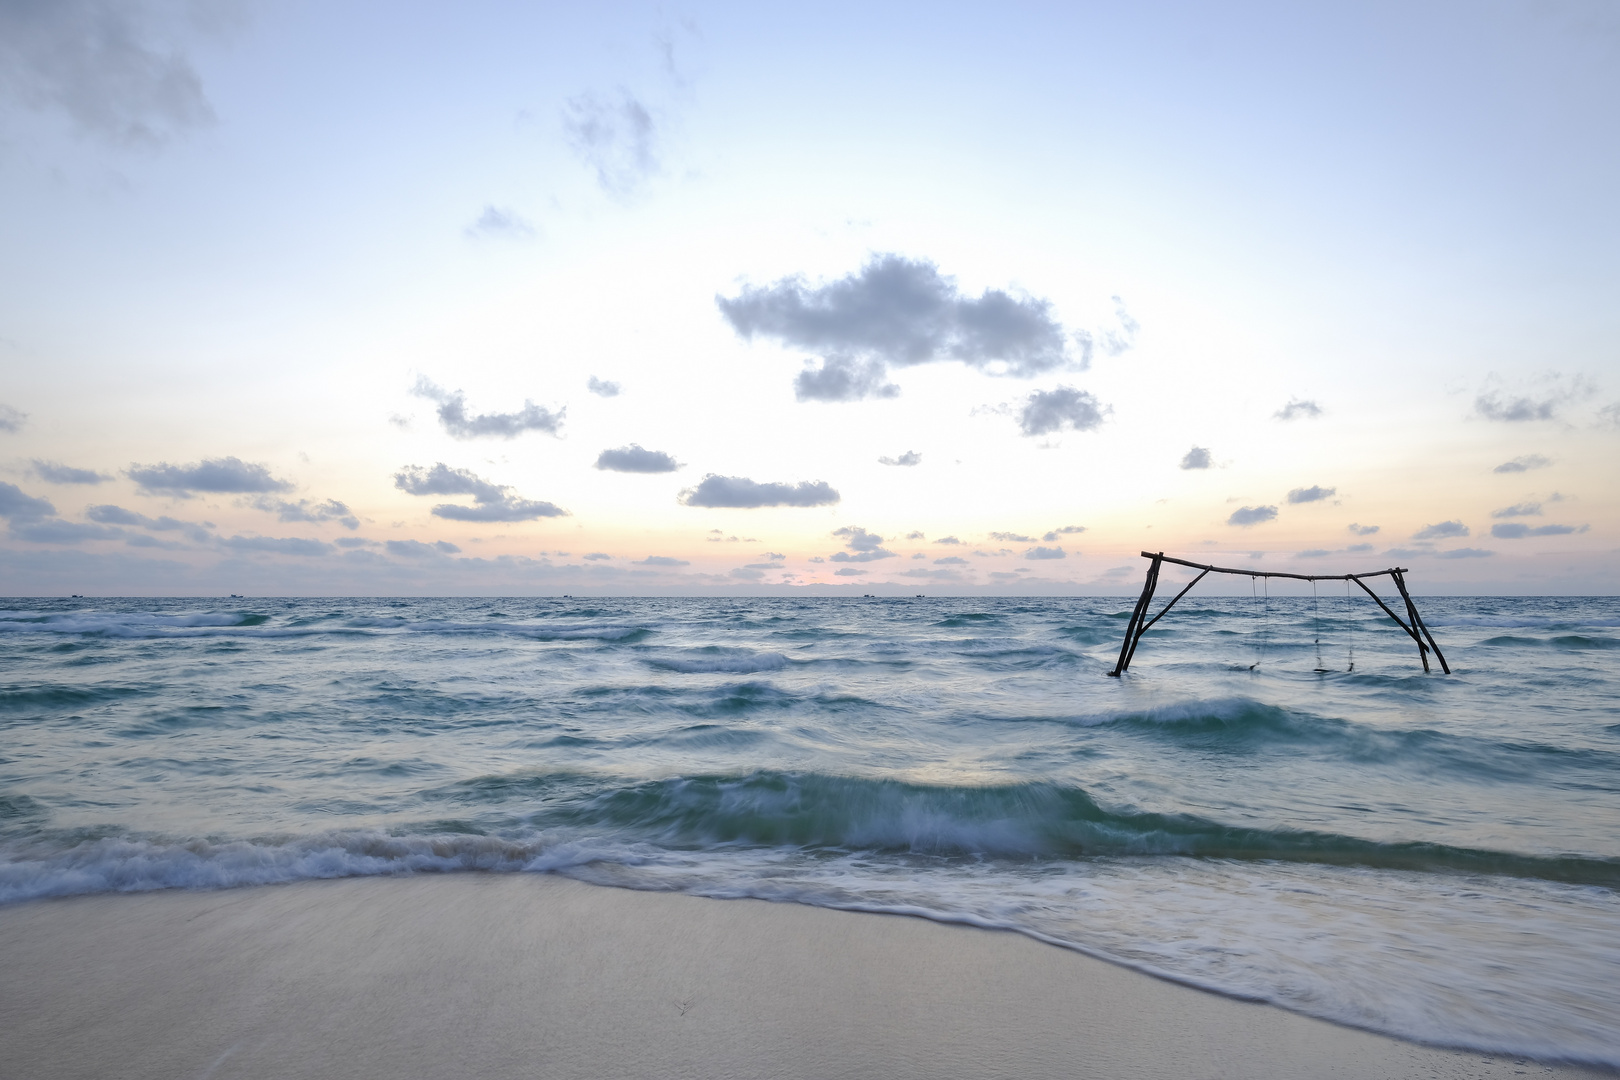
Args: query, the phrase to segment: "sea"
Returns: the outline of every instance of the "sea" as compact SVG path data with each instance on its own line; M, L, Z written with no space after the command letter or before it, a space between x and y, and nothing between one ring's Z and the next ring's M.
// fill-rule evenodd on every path
M1620 598L1417 597L1453 673L1425 673L1413 641L1369 600L1334 589L1318 594L1187 598L1145 635L1125 676L1109 678L1134 598L897 597L394 599L13 599L0 608L0 904L82 894L249 887L314 878L478 872L556 874L611 886L886 912L1009 930L1189 985L1427 1043L1620 1067Z

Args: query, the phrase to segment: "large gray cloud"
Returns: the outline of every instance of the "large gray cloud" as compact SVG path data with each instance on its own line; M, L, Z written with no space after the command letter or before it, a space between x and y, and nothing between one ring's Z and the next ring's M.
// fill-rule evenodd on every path
M56 462L34 459L31 463L32 472L47 483L93 485L113 479L110 475L101 473L94 470L72 467Z
M1325 488L1314 484L1312 487L1291 489L1287 494L1287 501L1291 504L1300 504L1326 500L1336 494L1336 488Z
M1060 386L1050 391L1038 391L1030 394L1019 416L1020 428L1025 436L1036 436L1066 430L1087 431L1099 427L1103 422L1106 409L1091 393L1065 386Z
M174 465L164 462L149 466L133 464L127 472L127 476L136 481L143 493L189 498L198 493L265 494L290 490L293 486L290 482L275 478L264 464L246 463L232 456L185 465Z
M622 91L615 97L610 98L591 93L580 94L566 103L562 119L566 138L579 159L594 171L599 186L609 194L622 198L630 195L660 170L657 151L658 129L651 110L634 96Z
M1274 520L1278 515L1277 507L1270 505L1244 506L1233 512L1229 517L1227 523L1235 526L1246 527Z
M473 495L476 505L472 507L447 503L435 505L430 513L440 518L469 522L516 522L548 517L567 516L569 512L549 502L524 499L513 494L510 486L495 484L464 469L454 469L441 462L428 469L413 465L406 467L394 476L395 487L414 495Z
M596 469L632 473L666 473L678 470L681 466L671 454L643 449L639 444L632 444L624 447L602 451L595 464Z
M437 415L444 430L454 438L465 440L482 437L513 438L526 431L535 430L556 435L565 417L566 407L553 412L525 399L524 408L516 412L468 415L463 391L448 391L421 375L411 390L412 394L438 403Z
M0 482L0 516L15 520L30 520L54 515L56 511L52 503L45 499L28 495L15 485L5 482Z
M805 482L794 484L772 482L760 483L747 478L707 474L697 486L681 492L678 501L686 506L722 508L754 508L779 506L810 507L837 504L842 496L825 481Z
M181 47L190 30L214 28L237 5L214 2L181 3L133 0L8 0L0 5L0 95L35 111L64 114L79 131L117 144L155 147L182 133L212 123L214 116L197 73Z
M884 381L885 367L954 360L978 369L1028 377L1072 363L1064 328L1052 317L1050 301L991 289L974 298L961 295L953 278L941 274L934 263L893 254L875 255L861 270L834 281L812 286L798 275L764 286L745 286L736 297L715 297L721 312L736 332L748 339L761 335L820 355L822 367L800 374L796 387L801 400L839 401L895 394L897 389Z

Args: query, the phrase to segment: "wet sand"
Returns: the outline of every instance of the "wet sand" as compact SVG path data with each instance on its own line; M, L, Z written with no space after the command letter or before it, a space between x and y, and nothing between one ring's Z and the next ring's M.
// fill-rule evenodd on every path
M739 1077L887 1077L1332 1078L1614 1077L1616 1073L1420 1046L1190 989L1009 933L749 900L725 901L597 887L547 875L465 875L355 879L211 892L171 892L49 900L0 908L0 1077L40 1080L295 1078Z

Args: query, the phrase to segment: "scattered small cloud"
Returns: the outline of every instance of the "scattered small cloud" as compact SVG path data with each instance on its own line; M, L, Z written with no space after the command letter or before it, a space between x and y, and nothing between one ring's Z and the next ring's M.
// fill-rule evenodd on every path
M273 477L266 465L246 463L233 456L186 465L174 465L164 462L149 466L133 464L126 474L137 483L142 493L189 499L198 493L219 494L266 494L291 490L292 483Z
M318 503L304 498L294 502L261 496L251 502L253 508L269 513L275 513L281 522L299 522L318 523L332 520L351 530L359 528L359 520L343 502L331 499Z
M1320 486L1314 486L1307 488L1298 488L1290 490L1287 494L1287 502L1291 504L1301 504L1326 500L1336 494L1336 488L1324 488Z
M179 531L196 544L213 540L213 534L204 526L174 518L166 515L154 518L115 505L104 504L88 506L84 515L91 520L102 524L138 527L157 532Z
M557 435L566 413L565 407L553 412L526 399L522 410L509 413L490 413L468 416L463 391L447 391L424 376L420 376L410 392L414 395L438 403L437 415L444 430L454 438L463 440L483 437L514 438L526 431L535 430Z
M615 381L602 380L593 375L587 381L587 388L590 393L605 398L617 397L622 391L622 385Z
M599 552L592 552L583 555L583 559L589 561L604 561L614 559L611 554Z
M595 468L602 470L644 474L673 472L682 467L671 454L643 449L639 444L630 444L624 447L602 451L595 464Z
M867 574L869 571L850 567L845 567L834 571L834 576L847 577L862 576Z
M1345 550L1349 553L1360 553L1374 550L1374 544L1363 542L1347 546Z
M1526 502L1492 511L1490 517L1497 519L1530 516L1540 516L1542 512L1542 504L1538 502Z
M1228 525L1246 527L1274 520L1278 515L1278 508L1273 505L1264 505L1260 506L1244 506L1233 512L1226 521Z
M1563 407L1571 402L1589 397L1596 392L1595 384L1583 376L1566 377L1557 372L1550 372L1524 385L1512 390L1496 384L1495 377L1487 381L1487 388L1476 397L1474 405L1476 415L1488 420L1511 423L1558 420Z
M746 569L755 570L780 570L784 568L782 563L777 561L744 564Z
M14 433L20 431L27 421L27 414L9 405L0 403L0 431Z
M578 158L593 171L602 190L615 198L626 199L661 171L657 151L658 129L650 108L627 91L622 90L611 98L588 92L572 98L566 103L562 119L565 137Z
M1380 526L1376 525L1363 525L1356 523L1351 523L1348 527L1348 531L1354 535L1361 536L1366 536L1375 534L1380 531Z
M349 549L380 546L379 542L368 538L353 536L335 538L333 543L340 548Z
M1538 454L1530 454L1518 457L1495 467L1492 472L1499 473L1519 473L1547 467L1553 463L1551 459Z
M1179 467L1183 470L1199 470L1211 468L1213 463L1210 449L1194 446L1181 459Z
M935 565L967 565L969 560L956 556L947 556L933 560Z
M438 541L430 544L412 539L390 540L386 542L386 549L389 554L398 557L416 559L435 559L458 553L462 550L457 545L444 541Z
M1492 526L1491 535L1499 539L1518 539L1543 536L1566 535L1585 532L1590 526L1575 526L1559 524L1550 524L1533 527L1524 523L1514 522L1504 522Z
M990 538L1005 543L1035 543L1035 537L1012 532L997 531L988 534Z
M1088 531L1086 526L1067 525L1049 531L1042 536L1042 541L1049 543L1057 540L1061 535L1077 535Z
M35 476L46 482L56 484L96 485L113 479L111 475L88 469L71 467L55 462L34 459L31 463L31 470Z
M843 527L833 531L832 536L846 539L846 546L849 550L836 553L829 557L829 561L844 563L862 563L895 557L895 553L882 547L885 538L859 527Z
M1470 536L1470 529L1459 520L1449 520L1436 524L1429 524L1412 535L1413 540L1429 540Z
M1066 386L1059 386L1050 391L1037 391L1029 395L1019 415L1020 428L1025 436L1035 436L1068 430L1083 431L1093 430L1101 425L1108 410L1091 393Z
M879 463L888 466L912 467L920 464L922 460L922 455L916 451L908 451L896 457L881 456L878 460Z
M766 552L761 554L760 558L766 561L773 562L780 562L786 560L786 555L782 553L770 552Z
M1118 330L1110 329L1103 331L1100 336L1100 347L1110 356L1117 356L1133 347L1140 327L1137 321L1129 315L1121 298L1118 295L1111 297L1115 307L1115 314L1119 324Z
M464 234L470 239L502 239L521 240L532 239L537 231L533 224L512 210L486 205L478 218L464 229Z
M1066 553L1061 546L1052 547L1036 546L1024 552L1024 558L1028 560L1053 560L1066 558Z
M1297 552L1296 557L1301 558L1315 558L1326 557L1335 553L1328 549L1308 549Z
M89 524L66 521L54 518L13 519L10 524L10 535L31 543L71 545L88 541L115 539L125 536L122 529L98 524Z
M548 517L568 516L568 512L549 502L524 499L516 496L508 485L497 485L464 469L453 469L440 461L431 470L409 465L394 476L395 488L414 495L472 495L478 505L471 507L447 503L434 506L431 513L444 519L471 522L516 522Z
M1322 416L1325 410L1314 400L1291 398L1289 402L1274 414L1274 418L1285 421L1291 421L1297 419L1313 419Z
M1443 551L1436 553L1436 558L1449 559L1458 559L1477 558L1494 556L1495 552L1487 549L1466 547Z
M319 540L303 538L248 537L237 535L219 540L220 545L229 550L247 553L263 553L287 555L302 557L316 557L328 554L331 550L331 545Z
M801 400L841 401L894 396L899 388L884 381L887 368L954 360L988 373L1028 377L1073 364L1064 328L1052 317L1050 301L989 288L976 298L961 295L953 278L941 274L934 262L891 254L876 254L858 271L840 279L811 286L800 276L786 277L766 286L746 286L734 297L715 297L721 313L736 332L748 340L759 335L819 354L822 367L801 373L796 385Z
M935 544L946 545L959 545L964 543L954 536L945 536L934 541Z
M707 474L696 487L683 490L677 500L683 505L697 507L728 508L753 508L783 506L796 507L812 507L837 504L840 500L840 494L824 481L802 482L795 484L770 482L762 483L746 478Z
M690 565L689 561L673 557L658 555L650 555L642 560L636 561L635 565L655 567L677 567Z

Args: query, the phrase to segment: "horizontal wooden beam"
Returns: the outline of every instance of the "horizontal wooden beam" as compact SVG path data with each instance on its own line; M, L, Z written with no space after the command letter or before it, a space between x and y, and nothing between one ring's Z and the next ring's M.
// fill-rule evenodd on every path
M1253 577L1281 578L1310 581L1330 580L1344 581L1405 573L1404 568L1393 567L1387 569L1356 574L1322 575L1310 575L1231 568L1196 563L1154 553L1143 551L1140 556L1151 559L1160 559L1165 563L1171 563L1202 571Z

